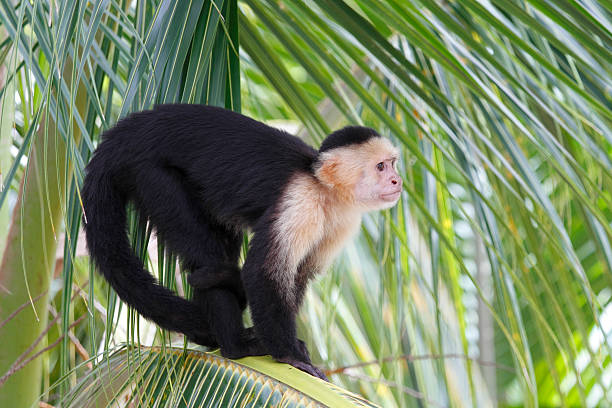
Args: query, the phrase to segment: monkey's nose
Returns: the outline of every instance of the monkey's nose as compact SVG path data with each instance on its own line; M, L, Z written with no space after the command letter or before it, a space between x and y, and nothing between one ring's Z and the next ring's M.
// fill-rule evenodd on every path
M400 186L402 185L402 181L401 178L399 178L393 177L391 180L391 184Z

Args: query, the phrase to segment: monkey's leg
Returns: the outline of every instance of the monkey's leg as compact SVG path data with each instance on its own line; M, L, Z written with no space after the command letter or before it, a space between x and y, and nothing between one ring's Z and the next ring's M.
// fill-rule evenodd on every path
M189 278L189 282L194 288L194 301L204 312L208 316L211 327L220 343L222 355L229 358L239 358L250 355L262 355L267 353L257 338L252 334L252 330L246 330L243 325L242 312L246 306L246 298L240 275L240 270L237 265L242 241L242 236L219 226L213 225L209 231L217 237L213 241L223 244L215 248L209 248L210 252L218 252L218 266L207 266L194 270ZM228 297L228 292L234 295Z
M195 289L200 289L200 290L216 288L222 288L231 291L237 297L241 310L246 309L246 296L240 275L240 269L237 265L233 265L227 262L217 267L201 267L196 269L192 268L187 280L190 285Z
M189 284L194 288L194 300L200 304L203 309L208 309L210 304L215 306L214 310L210 312L206 311L205 314L212 313L218 316L240 314L245 310L247 301L245 291L240 275L241 271L237 266L231 267L227 265L211 272L210 268L200 268L190 273L188 280ZM229 320L230 324L221 325L216 331L223 331L228 333L218 335L219 338L237 338L233 333L240 331L241 344L224 347L224 356L232 358L237 358L248 355L261 355L268 354L257 337L253 327L243 328L242 320L238 321ZM239 311L232 312L233 304L228 304L224 299L215 300L218 296L217 291L212 289L223 289L231 291L238 299ZM214 318L210 321L222 320ZM304 350L305 346L301 343Z
M178 172L166 168L151 166L141 170L135 177L138 181L134 186L134 195L137 207L150 221L155 227L159 237L190 269L213 274L223 268L229 262L237 264L239 249L239 238L230 236L207 218L199 208L197 200L191 195L187 184ZM207 346L220 345L222 349L234 350L236 342L243 337L242 315L239 300L232 291L224 287L212 290L209 297L207 291L196 290L193 302L198 305L202 313L201 317L191 320L199 322L193 326L182 327L180 331L193 341ZM181 310L168 310L168 319L175 320L186 312ZM238 272L234 272L235 278L239 279ZM221 313L215 313L217 305Z

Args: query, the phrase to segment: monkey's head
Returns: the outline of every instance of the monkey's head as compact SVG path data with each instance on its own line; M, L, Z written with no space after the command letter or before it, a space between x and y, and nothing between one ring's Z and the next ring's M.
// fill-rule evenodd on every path
M400 196L402 188L402 180L397 171L398 150L394 147L388 139L382 137L374 130L366 127L350 126L334 132L325 139L320 148L317 162L315 166L315 175L322 184L332 189L339 194L349 203L366 211L383 209L393 207L397 202Z

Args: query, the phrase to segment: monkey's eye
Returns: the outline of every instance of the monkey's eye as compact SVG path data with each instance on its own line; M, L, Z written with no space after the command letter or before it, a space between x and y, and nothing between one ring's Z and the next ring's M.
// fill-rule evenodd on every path
M381 162L376 165L377 170L382 171L384 170L384 162Z

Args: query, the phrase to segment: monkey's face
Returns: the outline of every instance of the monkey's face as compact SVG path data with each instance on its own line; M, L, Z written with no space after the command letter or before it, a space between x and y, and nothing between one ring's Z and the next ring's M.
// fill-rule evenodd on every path
M402 181L397 172L398 151L388 140L382 137L376 137L364 143L342 147L322 153L320 160L321 164L316 173L317 178L344 196L347 202L352 204L365 211L379 210L393 207L397 202L401 194L402 186Z
M377 138L361 146L363 158L367 158L363 163L361 171L361 176L357 181L354 192L356 202L364 206L366 210L379 210L393 207L399 199L402 191L402 180L397 171L397 166L398 154L397 150L387 139L381 138Z

